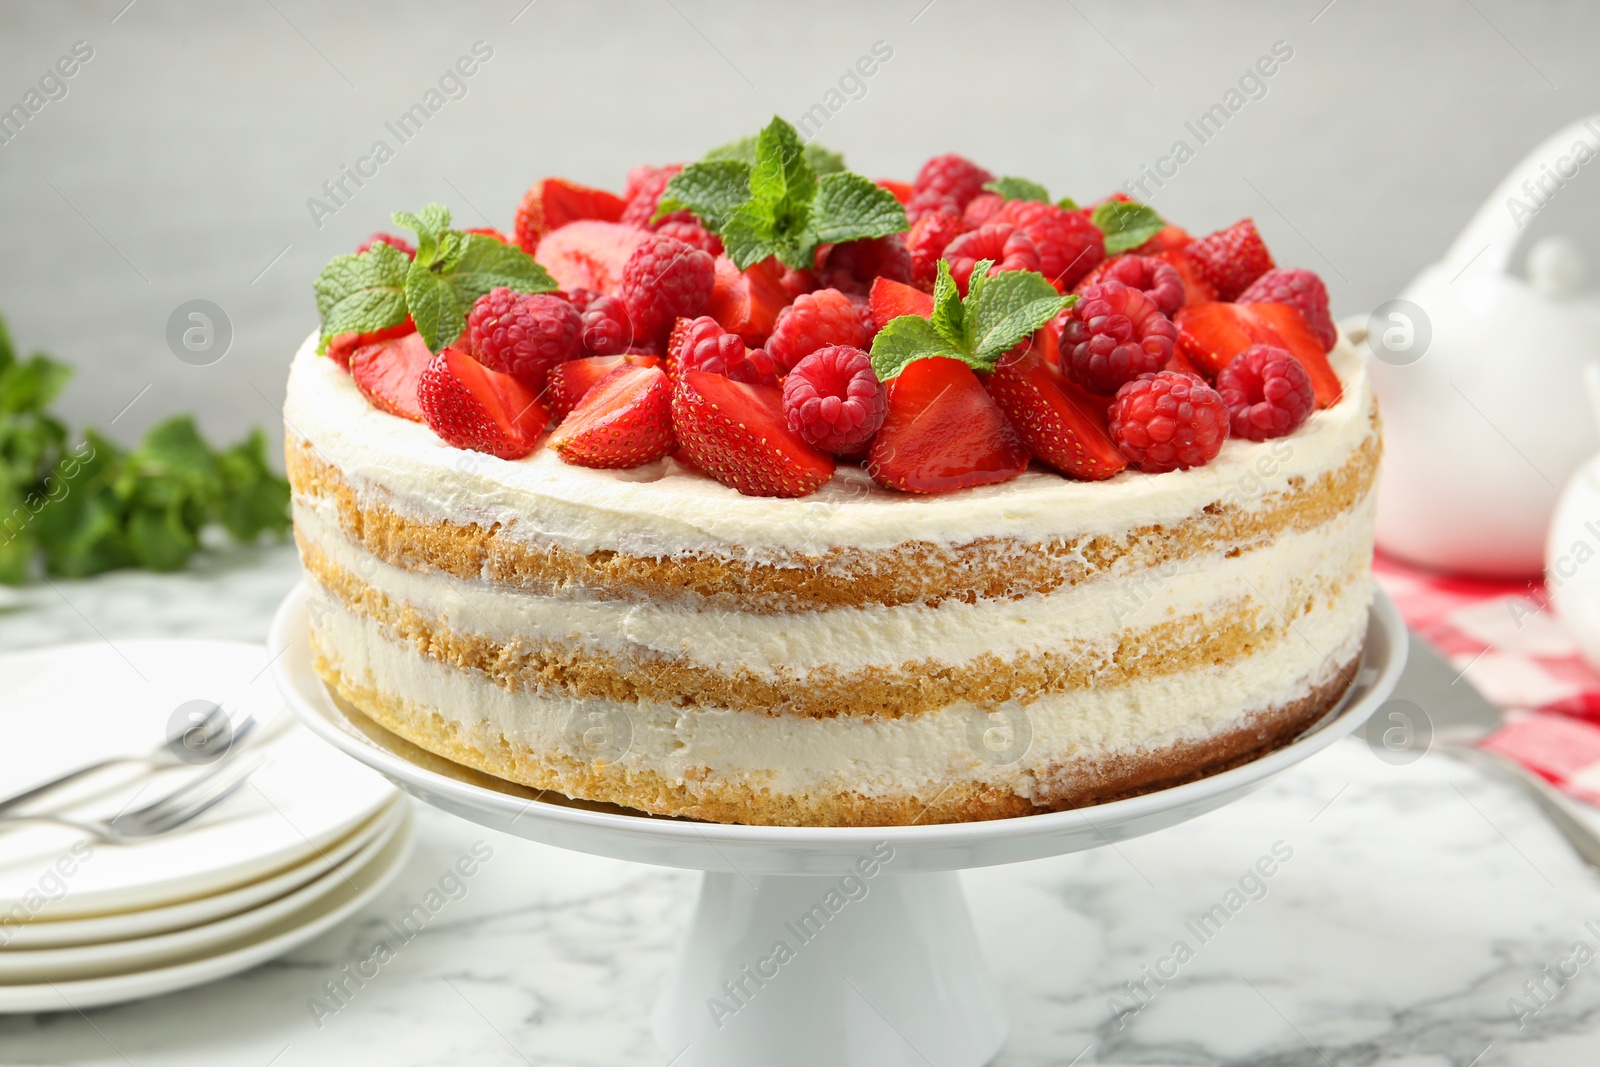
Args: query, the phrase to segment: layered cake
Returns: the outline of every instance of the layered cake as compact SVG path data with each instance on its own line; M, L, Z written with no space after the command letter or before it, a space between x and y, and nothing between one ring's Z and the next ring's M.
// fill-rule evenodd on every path
M1249 220L1197 239L1120 196L1083 208L950 155L932 159L912 183L869 182L773 122L762 134L685 167L636 169L621 196L549 178L528 192L513 235L452 229L442 208L395 216L416 238L382 235L325 269L317 288L324 324L293 357L285 416L296 535L312 592L311 639L317 669L332 692L377 723L436 754L514 782L658 814L773 825L888 825L1013 817L1092 804L1210 775L1290 742L1335 706L1360 661L1367 624L1379 419L1360 359L1333 329L1316 275L1277 268ZM801 222L770 225L773 195L789 197Z

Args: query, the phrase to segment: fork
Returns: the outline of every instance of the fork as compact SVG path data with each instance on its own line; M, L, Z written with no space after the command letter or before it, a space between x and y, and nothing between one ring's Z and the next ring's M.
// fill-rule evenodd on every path
M0 812L6 812L68 784L110 767L128 763L146 763L158 766L179 766L185 762L173 754L173 747L180 745L194 755L205 756L215 749L218 757L230 751L250 734L258 722L253 713L246 716L234 727L220 705L213 704L201 720L175 732L148 753L116 756L89 763L16 793L0 799Z
M265 756L258 755L223 760L187 782L142 807L121 813L109 819L76 818L50 813L0 815L0 830L16 825L41 822L64 826L104 841L115 843L133 841L163 834L189 823L239 790L253 772L265 762Z

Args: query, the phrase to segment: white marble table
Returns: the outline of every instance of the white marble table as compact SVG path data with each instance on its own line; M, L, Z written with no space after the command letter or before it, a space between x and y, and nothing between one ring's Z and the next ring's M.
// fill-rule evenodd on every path
M1122 847L964 875L980 935L1011 1006L1013 1034L996 1067L1108 1064L1249 1064L1276 1067L1592 1067L1600 1058L1600 882L1515 792L1437 754L1403 768L1379 762L1359 740L1342 743L1235 806ZM395 885L358 917L294 954L212 987L90 1013L0 1018L0 1064L159 1065L163 1067L347 1067L352 1064L583 1067L666 1064L647 1033L646 1012L687 915L696 875L575 855L486 831L422 809L418 851ZM0 594L0 648L174 633L260 640L272 609L299 572L290 549L210 556L185 576L120 575ZM332 1001L326 989L478 839L495 851L479 876L372 980ZM1252 882L1248 873L1272 849L1289 856L1269 879ZM1554 973L1577 973L1560 988Z

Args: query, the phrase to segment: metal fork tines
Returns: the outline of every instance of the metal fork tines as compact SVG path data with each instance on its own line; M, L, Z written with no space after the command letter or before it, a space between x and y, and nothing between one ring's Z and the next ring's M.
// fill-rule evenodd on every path
M183 784L141 807L123 812L109 819L78 818L49 813L0 815L0 828L28 823L49 823L69 827L104 841L117 842L148 838L174 830L191 822L239 790L265 760L258 754L234 759L223 759Z

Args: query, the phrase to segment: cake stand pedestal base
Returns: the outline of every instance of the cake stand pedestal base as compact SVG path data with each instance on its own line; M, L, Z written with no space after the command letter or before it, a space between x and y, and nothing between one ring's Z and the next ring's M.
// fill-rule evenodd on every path
M997 1054L1008 1030L1003 1003L979 950L956 872L889 875L869 852L862 867L874 876L767 876L706 872L686 943L655 1007L651 1029L674 1067L902 1067L981 1067Z

